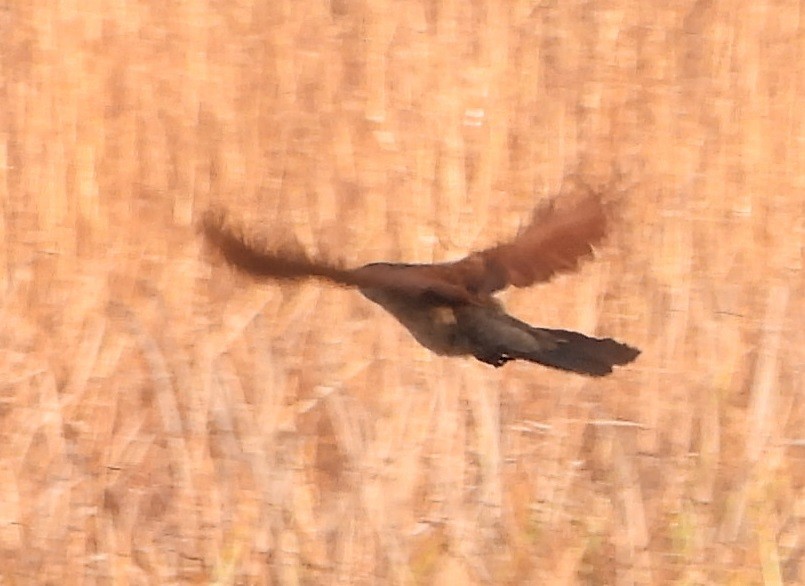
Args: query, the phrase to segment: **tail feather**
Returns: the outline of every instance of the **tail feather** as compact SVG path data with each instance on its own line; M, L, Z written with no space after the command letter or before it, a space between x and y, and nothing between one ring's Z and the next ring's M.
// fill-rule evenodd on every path
M603 376L611 373L614 365L624 365L634 360L641 353L638 349L608 338L600 339L572 331L534 327L504 312L498 307L466 305L454 311L457 321L457 330L469 344L471 354L477 359L498 368L509 361L517 359L526 360L554 368L590 376Z
M555 340L556 344L554 348L541 350L520 357L547 366L590 376L603 376L611 373L613 366L626 364L632 362L640 354L640 350L609 338L601 339L589 337L577 332L540 328L532 328L542 336L546 334Z

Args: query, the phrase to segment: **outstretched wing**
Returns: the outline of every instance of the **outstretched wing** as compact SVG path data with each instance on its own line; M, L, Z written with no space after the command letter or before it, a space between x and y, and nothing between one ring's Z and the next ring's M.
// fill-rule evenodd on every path
M252 242L241 232L228 225L223 214L210 212L203 218L201 229L206 241L216 249L230 265L253 277L277 280L297 280L311 278L318 278L349 286L361 286L356 280L352 271L329 261L311 258L300 249L285 249L273 250L267 249L256 242Z
M603 204L597 195L590 194L572 204L560 206L555 199L535 210L531 221L514 240L473 254L449 266L463 274L463 280L469 290L480 296L485 296L510 285L524 287L549 280L556 274L576 270L582 260L592 257L593 247L603 239L606 229L606 216Z
M382 289L390 293L406 296L433 304L484 304L492 293L508 286L524 287L548 280L558 273L575 270L581 261L592 256L593 248L605 235L606 219L603 204L597 196L589 195L570 205L559 206L555 199L536 209L529 225L512 241L472 254L456 262L431 265L411 265L375 263L352 270L322 258L311 258L299 249L270 249L250 241L241 233L228 226L222 214L208 214L202 224L202 230L207 241L215 247L232 266L253 277L274 280L294 280L316 278L342 285L367 289Z
M258 279L284 281L311 279L320 279L344 286L366 289L381 289L388 292L434 304L453 304L472 302L471 296L461 284L452 282L432 265L406 265L379 263L371 264L355 269L349 269L325 259L311 257L298 248L272 249L251 241L240 232L229 226L222 213L208 213L202 221L201 229L206 241L216 249L230 265L250 276Z

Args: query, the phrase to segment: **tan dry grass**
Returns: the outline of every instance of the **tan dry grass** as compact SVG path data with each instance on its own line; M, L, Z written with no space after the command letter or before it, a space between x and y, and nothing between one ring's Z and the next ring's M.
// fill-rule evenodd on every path
M8 4L0 12L3 93L0 135L2 333L0 345L0 573L4 583L804 583L805 471L803 215L805 43L800 2L676 2L664 8L648 3L412 2L63 2L33 0ZM192 224L209 205L224 205L260 231L297 237L305 247L358 263L381 258L421 261L450 258L510 234L534 204L573 174L612 189L622 214L599 262L541 289L505 294L511 309L531 322L612 334L644 348L639 362L604 381L590 381L519 363L497 371L475 362L432 357L378 310L348 291L251 285L206 262Z

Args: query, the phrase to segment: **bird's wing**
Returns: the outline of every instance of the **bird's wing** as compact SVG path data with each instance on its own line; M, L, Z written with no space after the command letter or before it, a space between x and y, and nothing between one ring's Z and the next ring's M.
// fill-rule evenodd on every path
M480 296L485 296L510 285L524 287L548 280L558 273L575 270L582 260L592 257L593 247L604 238L606 227L606 216L603 204L597 195L589 194L570 205L559 205L558 201L552 200L536 209L529 224L512 241L472 254L449 266L462 275L462 280L470 291Z
M436 304L484 303L491 293L509 286L524 287L548 280L556 274L576 269L582 260L592 256L593 248L605 235L606 218L601 200L596 195L589 195L568 206L560 206L553 200L535 210L531 221L514 240L470 255L456 262L433 265L402 265L378 263L351 270L325 259L312 258L300 250L279 249L273 250L249 241L243 234L228 226L222 214L208 213L201 226L205 239L220 252L228 263L252 277L275 280L293 280L316 278L351 287L384 289L389 292Z
M260 279L283 281L310 279L320 279L347 287L375 288L431 303L452 305L471 301L470 295L464 287L443 277L442 272L430 265L400 265L377 263L354 269L345 268L337 263L319 258L312 258L300 249L272 249L251 241L239 231L229 226L221 213L208 213L202 221L201 230L207 242L221 254L227 263L249 276Z
M219 252L227 263L244 273L253 277L277 280L296 280L310 278L319 278L345 285L356 285L351 271L328 261L311 258L299 248L292 249L288 248L273 250L252 241L241 232L228 224L223 214L210 212L204 218L200 227L206 242Z

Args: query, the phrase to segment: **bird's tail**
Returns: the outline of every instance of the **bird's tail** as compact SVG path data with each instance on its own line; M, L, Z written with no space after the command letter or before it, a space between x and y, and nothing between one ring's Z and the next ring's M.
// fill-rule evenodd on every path
M545 349L520 357L546 366L591 376L602 376L612 373L612 366L628 364L636 359L640 352L637 348L621 343L609 338L601 339L589 337L578 332L532 327L531 330L540 337L549 336L557 343L553 349Z

